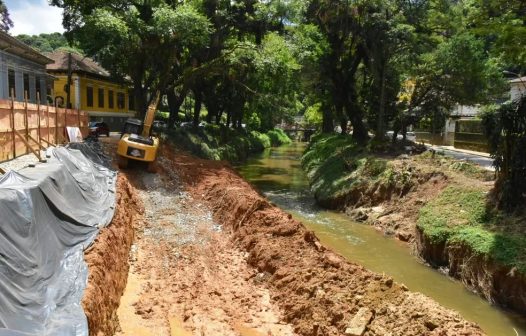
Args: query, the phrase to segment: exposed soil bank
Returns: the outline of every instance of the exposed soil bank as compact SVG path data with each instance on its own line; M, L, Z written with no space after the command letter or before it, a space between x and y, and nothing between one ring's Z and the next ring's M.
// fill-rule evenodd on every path
M92 246L85 253L85 259L88 265L89 274L88 281L82 302L88 321L90 335L94 336L113 335L118 328L119 324L116 313L123 292L126 285L129 267L128 256L133 239L135 222L143 209L134 189L129 183L126 177L120 174L117 183L116 211L112 222L106 228L102 229Z
M449 275L458 279L467 287L478 293L490 302L498 304L505 307L513 309L523 314L526 314L526 278L514 268L506 267L498 264L484 256L476 253L468 246L459 244L435 243L424 234L421 229L416 227L416 248L420 256L434 267L445 269Z
M394 282L389 278L369 271L358 265L349 262L321 245L315 235L298 222L263 198L246 182L233 171L227 164L200 160L179 152L174 154L166 150L165 157L170 159L174 168L189 185L195 197L202 197L208 201L216 220L230 232L237 246L249 253L246 261L257 270L256 279L270 290L270 299L283 310L283 321L292 325L296 333L302 335L341 335L346 332L367 335L483 335L482 331L475 324L467 322L455 312L448 310L421 294L409 292L405 287Z
M403 241L414 243L416 252L426 262L433 266L442 268L447 274L460 280L471 290L478 293L489 301L522 313L526 313L526 282L524 262L526 251L524 219L508 217L493 211L487 200L487 195L493 184L489 179L488 173L472 164L431 154L390 156L361 149L344 137L326 137L310 145L303 158L303 166L306 170L319 204L327 208L343 211L355 220L370 224L387 235L391 235Z

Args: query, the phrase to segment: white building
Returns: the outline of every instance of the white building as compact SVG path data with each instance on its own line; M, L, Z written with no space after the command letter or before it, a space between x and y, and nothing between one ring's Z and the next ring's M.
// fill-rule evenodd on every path
M517 99L523 95L526 95L526 76L522 76L524 77L517 78L510 81L510 85L511 87L510 92L512 101Z

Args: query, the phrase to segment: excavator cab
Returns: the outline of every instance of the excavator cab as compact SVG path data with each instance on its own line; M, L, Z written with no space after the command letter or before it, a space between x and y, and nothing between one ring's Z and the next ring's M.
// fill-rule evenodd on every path
M142 121L138 119L133 119L131 118L125 121L121 135L126 134L138 134L136 135L142 134L143 126L144 126Z
M129 119L125 122L117 150L119 168L127 168L129 160L141 161L148 163L148 171L155 172L156 168L155 165L157 153L159 146L159 138L151 135L152 124L159 99L159 92L156 98L150 105L146 114L144 122L138 119Z

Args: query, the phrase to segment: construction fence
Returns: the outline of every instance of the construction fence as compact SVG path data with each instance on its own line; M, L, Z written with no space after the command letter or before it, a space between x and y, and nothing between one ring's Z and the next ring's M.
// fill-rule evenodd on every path
M32 152L36 155L40 157L40 149L42 149L59 144L67 143L66 127L79 127L83 137L87 136L89 131L88 124L89 119L87 112L79 110L60 108L47 105L33 104L26 101L22 102L11 100L0 100L0 162L6 161Z

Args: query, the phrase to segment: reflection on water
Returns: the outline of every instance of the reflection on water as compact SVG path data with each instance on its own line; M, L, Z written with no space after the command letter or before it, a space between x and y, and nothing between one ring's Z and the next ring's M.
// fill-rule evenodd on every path
M296 143L289 146L271 149L239 166L238 171L273 202L302 222L310 229L314 231L323 243L350 260L358 263L376 272L389 275L412 290L420 292L431 297L443 305L461 313L463 317L479 324L488 335L503 336L508 335L513 336L517 334L526 336L526 321L514 314L505 312L491 305L476 295L466 290L461 283L457 282L422 264L411 254L406 244L394 239L385 237L369 226L353 222L343 214L324 210L316 205L309 191L308 182L301 168L299 159L304 148L303 144Z

